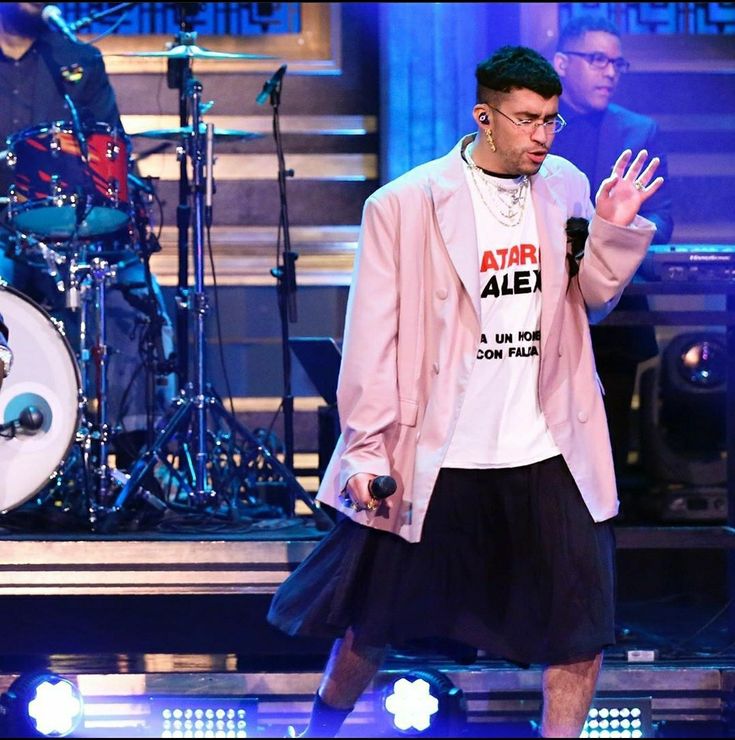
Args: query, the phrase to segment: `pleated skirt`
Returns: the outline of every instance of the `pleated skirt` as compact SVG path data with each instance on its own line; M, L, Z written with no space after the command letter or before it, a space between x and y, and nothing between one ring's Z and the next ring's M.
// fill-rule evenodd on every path
M559 456L528 466L498 469L441 469L432 497L419 543L410 543L399 536L359 525L344 516L279 588L270 605L267 621L290 635L339 638L351 627L360 643L403 650L429 647L470 663L478 652L521 665L564 663L587 659L615 643L615 541L612 520L595 524L563 459Z

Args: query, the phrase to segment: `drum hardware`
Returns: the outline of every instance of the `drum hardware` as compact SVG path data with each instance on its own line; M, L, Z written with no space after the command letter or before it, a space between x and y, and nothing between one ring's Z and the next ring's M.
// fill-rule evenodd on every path
M242 515L240 502L265 482L285 486L291 501L298 497L311 509L318 524L324 528L332 528L332 520L312 500L291 472L264 443L237 421L234 414L229 413L207 380L205 322L209 308L204 282L204 233L211 227L212 217L214 126L201 121L201 83L192 77L186 85L187 109L191 111L191 135L185 137L182 147L185 155L182 170L190 160L193 175L192 194L194 205L194 288L185 301L186 310L194 314L194 369L192 381L184 385L155 440L136 461L105 519L100 522L99 531L112 531L121 522L127 502L141 495L141 481L158 463L174 485L166 495L166 505L172 509L203 512L236 520ZM208 418L216 423L213 429L208 424Z
M85 503L90 525L93 529L101 511L109 503L111 478L109 463L111 431L108 416L108 404L107 400L109 348L107 342L106 294L108 285L116 279L118 267L96 256L86 262L77 260L75 256L70 260L68 295L73 297L66 305L75 310L80 309L79 345L81 389L87 390L90 380L88 367L91 363L95 372L94 419L90 417L89 399L85 396L82 402L82 421L75 441L82 451L82 465L86 482ZM90 305L94 306L94 342L89 345Z

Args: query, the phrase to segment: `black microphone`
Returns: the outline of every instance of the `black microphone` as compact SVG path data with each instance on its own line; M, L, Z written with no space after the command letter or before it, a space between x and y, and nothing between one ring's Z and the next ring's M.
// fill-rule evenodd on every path
M263 88L256 98L256 102L258 105L262 105L267 102L273 91L275 91L280 83L287 69L287 65L285 63L276 71L270 79L264 83Z
M44 415L36 406L30 405L21 411L18 418L9 422L0 425L0 434L10 432L10 438L13 438L20 429L28 433L34 433L43 426L44 419Z
M369 493L375 499L381 500L387 498L395 492L397 488L396 480L390 476L384 475L372 479L368 486Z
M61 9L57 6L53 5L46 5L43 9L41 15L42 20L48 25L64 35L68 39L78 44L78 39L71 28L63 18Z

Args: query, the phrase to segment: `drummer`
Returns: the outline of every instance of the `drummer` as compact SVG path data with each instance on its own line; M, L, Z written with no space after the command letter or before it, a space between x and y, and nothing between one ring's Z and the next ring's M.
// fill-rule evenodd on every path
M0 144L29 128L60 121L73 123L74 117L65 100L65 95L71 99L82 128L99 123L107 124L123 133L116 99L99 50L90 44L73 41L44 21L42 14L45 3L1 3L0 8L0 80ZM139 335L146 322L136 306L148 296L143 261L135 256L120 269L107 295L107 344L110 349L108 377L110 393L108 415L111 424L119 424L121 431L111 442L118 456L118 468L125 468L132 464L144 443L150 410L145 407L146 372L140 372L144 358L140 356ZM15 248L4 210L0 232L0 277L64 321L68 329L79 317L65 307L66 299L58 284L47 271L24 261ZM174 371L164 372L173 351L172 328L159 286L154 275L153 288L158 316L164 318L157 347L162 347L159 369L165 368L158 382L156 416L167 410L175 391ZM13 180L13 170L0 161L0 196L8 196Z

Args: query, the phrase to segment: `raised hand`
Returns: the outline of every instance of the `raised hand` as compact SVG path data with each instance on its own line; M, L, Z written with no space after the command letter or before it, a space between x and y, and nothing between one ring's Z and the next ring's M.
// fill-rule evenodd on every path
M606 220L621 226L628 226L639 212L641 205L659 189L664 181L662 177L653 178L660 161L658 157L654 157L644 169L649 152L642 149L631 163L632 151L626 148L618 158L609 177L602 182L596 196L595 207L597 215Z

